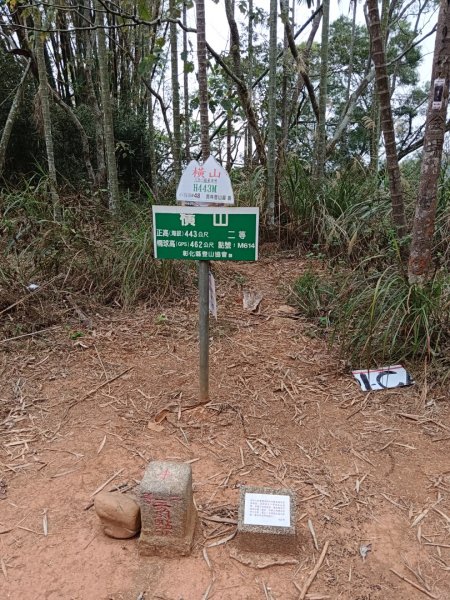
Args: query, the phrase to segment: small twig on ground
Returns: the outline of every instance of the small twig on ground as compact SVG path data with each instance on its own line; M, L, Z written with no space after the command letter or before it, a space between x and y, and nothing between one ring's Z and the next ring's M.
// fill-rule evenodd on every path
M313 540L314 544L316 550L319 551L319 547L315 531L311 519L308 519L307 524Z
M390 570L393 573L399 578L404 581L408 583L415 588L425 594L429 597L433 599L438 600L438 596L434 595L430 592L424 588L420 586L413 581L403 576L393 569L391 567Z
M48 509L46 508L44 508L43 515L43 528L44 536L48 536Z
M202 597L202 600L208 600L210 592L214 583L214 579L212 579L212 580L208 586L208 587Z
M308 591L324 561L329 545L329 541L326 541L321 554L314 568L305 583L303 587L298 600L304 600Z
M222 539L207 545L206 547L209 548L221 545L226 543L234 538L237 532L237 528L232 534Z
M371 466L375 467L374 463L370 461L367 457L363 456L363 455L352 448L350 449L351 453L355 455L358 458L371 465Z
M60 326L53 326L44 329L33 332L28 333L0 340L0 344L2 344L8 342L13 341L27 337L30 337L44 333L48 331L55 330L60 328Z
M123 371L119 374L105 381L95 388L91 390L80 399L75 400L67 407L63 417L61 421L64 421L71 409L78 404L88 399L99 390L105 386L113 382L121 377L127 373L135 367L132 366Z
M83 550L86 550L89 546L95 539L97 537L97 533L95 533L93 537L90 540L83 548Z
M122 468L114 474L105 482L94 491L90 496L91 499L101 491L112 481L120 474L126 469Z

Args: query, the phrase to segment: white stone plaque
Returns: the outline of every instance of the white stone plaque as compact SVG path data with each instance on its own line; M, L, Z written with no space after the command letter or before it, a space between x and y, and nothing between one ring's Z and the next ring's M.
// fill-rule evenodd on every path
M256 493L246 493L244 507L244 525L255 525L279 527L290 527L290 497L286 495L266 494Z
M229 175L225 169L211 156L201 166L196 160L192 160L187 166L183 173L177 188L176 197L177 202L190 203L197 205L207 204L222 205L234 205L234 196Z

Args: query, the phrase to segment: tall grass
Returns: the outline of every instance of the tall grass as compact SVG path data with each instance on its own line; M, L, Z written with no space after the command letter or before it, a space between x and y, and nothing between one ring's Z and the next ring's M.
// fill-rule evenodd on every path
M299 308L300 313L326 328L330 342L338 346L343 356L355 367L367 368L383 364L393 364L403 360L419 360L423 358L448 360L450 356L450 275L440 272L425 286L410 285L396 266L390 266L381 271L377 268L368 268L367 264L362 264L358 269L351 271L340 268L330 272L308 271L293 283L289 300Z
M287 165L283 181L285 200L299 231L298 240L331 259L332 271L308 271L294 282L290 299L298 306L301 313L327 327L329 339L338 344L343 354L354 366L369 367L377 364L420 359L424 357L447 359L450 353L450 173L448 168L443 168L439 184L434 253L435 271L430 281L424 286L409 285L400 256L401 252L391 222L391 211L388 190L384 181L369 175L357 164L325 181L322 189L315 189L309 174L297 159ZM402 183L405 193L406 212L411 222L418 188L419 163L411 163L404 170Z
M349 168L326 179L320 189L300 160L292 158L286 166L281 181L281 193L289 214L289 220L298 232L297 240L307 246L314 246L330 256L359 257L370 247L373 252L386 244L390 215L389 196L384 188L379 186L377 178L368 175L365 169L356 161Z
M10 290L23 290L32 281L44 283L56 275L61 275L65 291L82 294L96 302L126 306L142 300L155 303L164 296L180 293L180 287L190 282L189 270L185 264L154 260L153 253L151 208L149 203L136 203L131 199L124 199L120 211L112 216L103 205L99 197L87 198L79 195L65 196L62 201L61 220L53 220L51 205L46 194L44 181L27 182L20 191L8 190L0 194L0 255L1 259L0 280Z
M438 274L424 286L409 285L403 275L399 273L397 266L389 266L383 271L376 270L368 272L364 269L350 275L345 281L337 297L333 312L334 320L334 332L345 355L351 358L352 363L364 367L382 362L391 363L401 360L444 357L450 348L450 277L442 273Z

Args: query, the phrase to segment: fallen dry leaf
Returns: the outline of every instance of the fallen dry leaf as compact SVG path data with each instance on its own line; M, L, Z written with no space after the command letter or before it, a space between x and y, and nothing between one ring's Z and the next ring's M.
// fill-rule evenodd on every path
M160 432L164 431L164 427L161 425L157 423L150 421L147 426L148 429L155 432Z

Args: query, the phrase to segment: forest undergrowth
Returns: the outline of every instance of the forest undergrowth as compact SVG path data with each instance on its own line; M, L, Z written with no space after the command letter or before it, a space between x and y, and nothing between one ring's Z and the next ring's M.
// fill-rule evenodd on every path
M290 158L280 176L278 225L268 228L262 215L261 239L276 240L281 249L292 249L309 262L306 272L293 282L287 293L288 299L341 354L354 367L384 363L393 364L404 360L443 365L450 354L450 184L445 167L441 175L434 255L437 259L433 276L425 286L408 285L401 249L392 229L388 185L383 177L369 175L365 167L356 161L344 171L335 173L319 190L309 172L298 159ZM0 310L3 338L12 337L63 322L67 312L88 313L100 305L116 308L129 307L142 302L154 304L179 298L194 291L196 272L192 262L154 260L151 221L152 196L148 193L124 196L119 210L112 216L99 196L88 197L70 191L62 195L60 215L56 220L49 200L46 180L34 178L13 189L4 189L0 196ZM236 172L233 183L238 205L265 206L265 180L258 169L250 173ZM403 186L408 216L411 221L417 186L417 169L410 165L403 169Z

